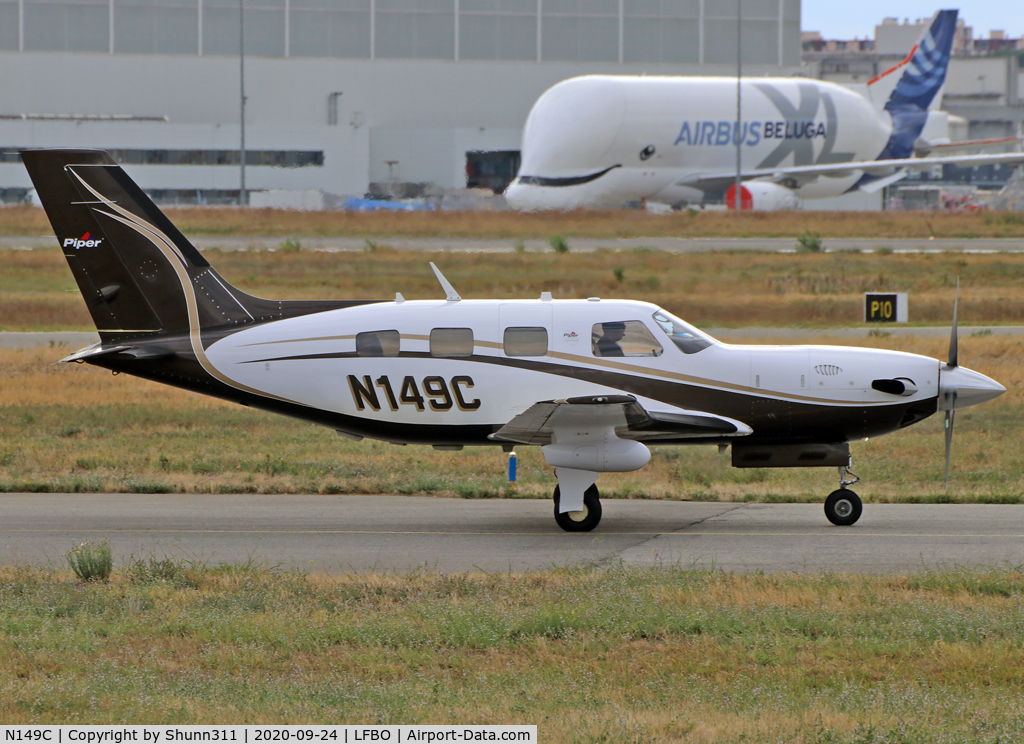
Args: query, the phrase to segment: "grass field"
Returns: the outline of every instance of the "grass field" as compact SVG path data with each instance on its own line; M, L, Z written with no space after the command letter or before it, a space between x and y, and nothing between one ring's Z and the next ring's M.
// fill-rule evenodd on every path
M111 583L81 583L59 568L0 568L0 708L4 724L74 723L515 723L536 724L544 742L1014 742L1024 736L1024 578L1018 569L880 577L736 575L669 569L562 569L527 575L308 576L244 566L206 567L144 557L115 568Z
M318 427L106 371L86 365L52 365L67 349L0 350L0 491L74 491L282 493L404 493L452 495L468 498L521 497L548 498L556 483L538 448L520 448L519 484L513 492L505 481L506 458L498 447L470 448L460 452L439 452L427 447L398 447L377 441L352 442ZM943 419L938 415L902 433L852 445L855 469L867 482L857 490L867 502L939 501L1017 503L1024 501L1024 452L1020 447L1024 402L1024 337L966 337L960 342L960 361L999 380L1009 391L996 401L958 413L950 491L943 491ZM736 469L712 447L654 447L651 464L635 473L603 474L599 482L603 497L746 501L820 501L835 485L835 469ZM912 351L942 358L949 343L944 339L888 337L844 343ZM845 342L823 336L815 342Z
M329 298L388 299L398 290L409 300L443 297L428 263L434 260L465 298L534 298L549 290L555 298L626 298L652 301L701 326L800 325L823 327L860 324L864 291L902 291L910 293L910 318L913 323L949 324L957 278L961 281L960 323L965 324L1024 324L1024 254L790 254L739 252L673 254L645 249L642 244L630 251L599 251L585 254L521 253L494 254L401 252L384 248L359 253L206 251L205 256L228 280L250 294L278 299ZM0 250L0 331L35 330L90 330L94 328L61 252L55 248L29 251Z
M740 212L688 210L668 215L652 215L642 211L619 210L525 213L512 212L303 212L287 210L220 208L166 208L167 215L186 235L207 236L385 237L448 237L518 239L548 238L553 235L604 238L667 237L794 237L807 231L819 233L822 237L939 238L1024 237L1024 215L998 212L961 213L953 212ZM0 235L44 235L53 233L41 208L20 206L0 208Z

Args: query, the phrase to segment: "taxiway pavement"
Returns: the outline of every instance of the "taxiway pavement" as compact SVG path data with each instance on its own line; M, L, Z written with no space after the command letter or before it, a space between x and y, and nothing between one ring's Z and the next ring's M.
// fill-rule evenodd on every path
M605 500L603 523L592 533L568 535L554 525L550 500L476 500L388 495L260 495L22 494L0 494L0 564L62 564L65 551L84 540L111 540L116 564L128 557L172 557L215 564L256 561L265 565L321 572L404 572L421 569L450 573L473 571L530 571L569 565L671 565L729 571L890 573L961 567L1018 566L1024 563L1024 506L980 505L866 505L861 521L851 528L830 526L818 504L756 504Z

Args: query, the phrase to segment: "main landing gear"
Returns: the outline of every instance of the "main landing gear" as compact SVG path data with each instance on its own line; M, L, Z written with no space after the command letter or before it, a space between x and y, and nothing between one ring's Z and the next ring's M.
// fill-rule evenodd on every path
M553 493L555 521L566 532L589 532L596 528L600 522L602 515L598 487L594 484L587 488L584 494L583 509L579 511L559 512L560 498L560 488L556 486Z
M847 487L862 480L849 470L849 466L839 466L840 488L832 492L827 498L824 505L825 516L833 524L839 526L851 526L858 521L862 513L862 502L859 496Z

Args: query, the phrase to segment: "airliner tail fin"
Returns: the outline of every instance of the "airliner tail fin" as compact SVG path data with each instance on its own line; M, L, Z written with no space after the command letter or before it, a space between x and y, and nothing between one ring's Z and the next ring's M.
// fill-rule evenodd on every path
M927 121L929 109L940 102L955 35L958 10L941 10L936 13L927 29L903 62L869 82L868 87L872 100L878 104L887 86L892 86L883 108L891 115L893 127L889 142L877 159L900 159L910 157Z
M941 101L941 95L955 34L958 10L943 10L936 13L918 41L902 61L878 75L867 83L868 94L873 103L880 109L913 101L917 107L925 109L937 108Z
M909 62L900 77L885 107L888 111L897 107L914 106L923 110L928 110L944 85L956 29L958 10L939 10L909 57Z

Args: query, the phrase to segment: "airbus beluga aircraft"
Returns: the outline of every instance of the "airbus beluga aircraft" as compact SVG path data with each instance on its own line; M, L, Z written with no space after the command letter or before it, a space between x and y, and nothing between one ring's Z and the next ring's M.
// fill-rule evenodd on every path
M435 267L446 299L406 301L399 292L393 300L273 301L250 296L226 282L113 160L102 150L25 150L21 154L102 340L62 361L87 363L333 428L346 437L432 445L439 449L485 446L537 445L555 471L554 510L558 525L568 531L592 531L602 517L596 480L602 472L634 471L648 464L651 445L716 445L730 448L734 467L838 467L841 486L825 500L826 517L837 525L852 525L861 515L861 500L848 486L859 480L849 470L851 440L899 431L942 409L946 412L947 477L954 411L999 396L1005 388L984 375L957 366L955 322L949 362L899 352L824 346L740 346L718 342L662 308L645 302L607 299L553 300L548 292L533 300L463 300Z
M741 115L737 117L737 79L728 77L584 76L557 83L537 100L524 127L520 172L504 193L511 206L526 210L616 207L638 199L664 203L701 202L705 195L726 195L727 204L735 208L736 150L741 149L742 209L796 208L799 199L828 198L854 191L874 192L906 176L906 169L950 163L964 167L1024 162L1024 154L937 155L933 153L1020 142L1014 139L949 144L944 128L946 114L938 109L956 27L957 10L940 10L905 60L859 89L805 78L744 78L741 83ZM915 149L927 150L932 156L914 159Z

